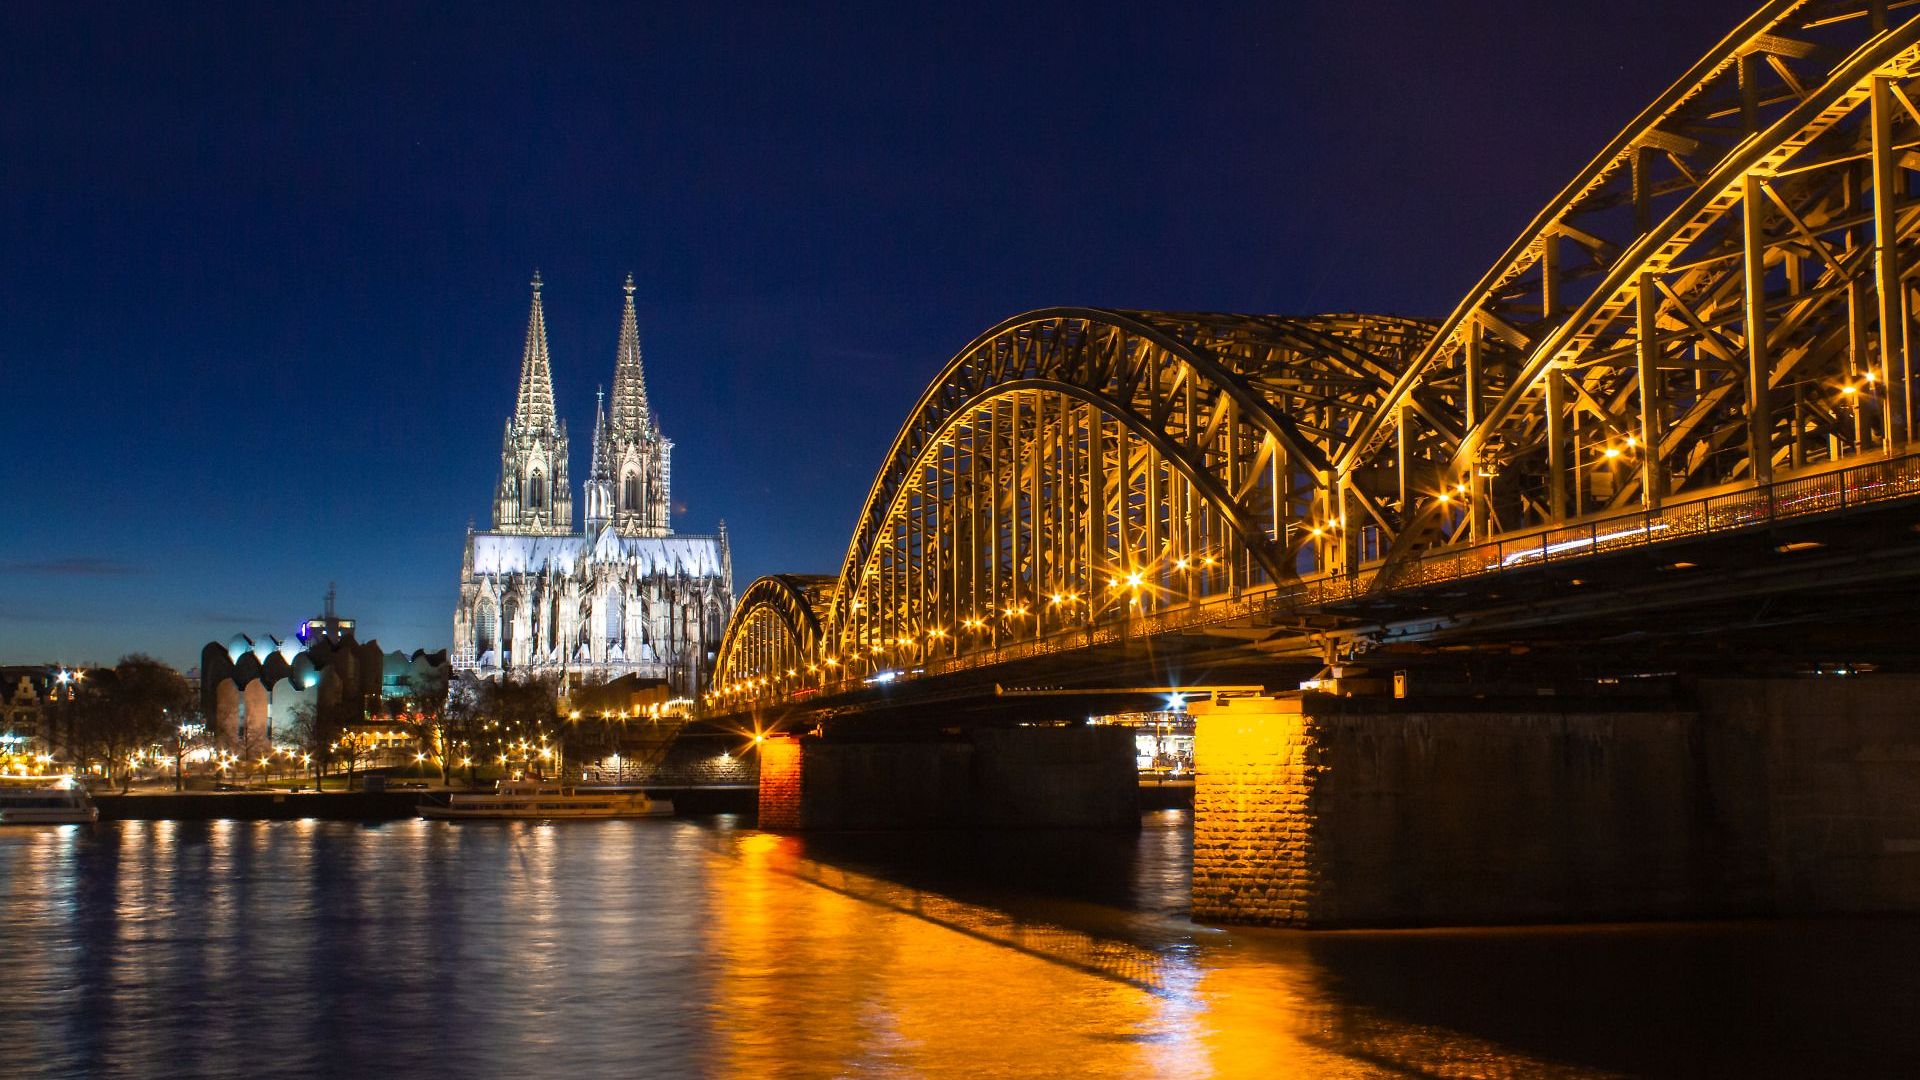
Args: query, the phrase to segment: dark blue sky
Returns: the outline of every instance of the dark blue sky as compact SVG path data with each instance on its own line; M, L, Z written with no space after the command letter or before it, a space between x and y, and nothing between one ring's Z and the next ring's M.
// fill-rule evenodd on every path
M622 275L636 273L650 393L675 450L676 527L700 533L728 520L739 586L764 571L835 571L860 499L906 411L945 359L983 328L1019 311L1057 304L1292 313L1342 309L1442 315L1548 198L1639 110L1751 10L1752 0L1298 4L1271 0L1243 5L833 5L802 13L742 5L3 5L0 23L0 662L109 660L136 649L185 665L209 637L290 631L337 579L342 609L390 648L448 645L465 521L486 521L515 382L532 268L544 273L556 391L584 471L595 384L611 381Z

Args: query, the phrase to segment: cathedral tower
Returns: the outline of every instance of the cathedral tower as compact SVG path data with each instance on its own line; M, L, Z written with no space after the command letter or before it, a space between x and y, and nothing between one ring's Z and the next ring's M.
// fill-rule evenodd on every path
M494 502L494 532L517 535L567 535L573 531L572 498L568 474L568 442L565 422L556 419L549 352L541 298L541 280L537 271L531 283L533 291L515 411L508 421L503 440L501 475Z
M614 497L613 524L622 536L668 536L673 533L670 516L670 458L672 442L662 436L651 413L646 388L633 296L635 291L632 276L628 274L607 429L607 452Z

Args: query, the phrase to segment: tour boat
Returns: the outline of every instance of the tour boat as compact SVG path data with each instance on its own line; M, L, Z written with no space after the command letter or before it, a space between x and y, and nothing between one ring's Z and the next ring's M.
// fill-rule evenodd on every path
M452 794L446 803L422 802L420 814L428 818L452 820L477 819L587 819L667 816L674 813L672 801L651 799L644 794L606 791L584 792L550 781L501 781L495 792L482 794Z
M8 777L0 785L0 825L31 824L92 824L98 821L98 810L84 789L67 776Z

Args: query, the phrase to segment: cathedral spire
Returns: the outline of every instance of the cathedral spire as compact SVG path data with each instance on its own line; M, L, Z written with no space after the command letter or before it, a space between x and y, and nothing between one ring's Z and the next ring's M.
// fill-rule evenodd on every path
M604 432L605 412L605 393L603 387L596 387L596 411L592 450L592 458L589 476L590 480L610 479L611 473Z
M532 298L515 409L503 432L500 479L494 498L494 528L501 532L520 535L566 535L573 530L573 499L568 478L567 427L555 414L550 358L541 295L542 282L537 270L531 282Z
M605 396L603 388L596 388L596 412L589 474L584 487L585 527L588 535L595 535L604 527L612 515L614 498L610 458L605 431Z
M547 431L554 427L555 415L549 351L541 297L542 280L537 269L531 281L532 293L531 307L526 335L514 421L520 431Z
M611 422L612 434L616 439L642 436L650 430L651 423L634 302L635 287L632 275L628 274L624 287L625 297L612 391Z

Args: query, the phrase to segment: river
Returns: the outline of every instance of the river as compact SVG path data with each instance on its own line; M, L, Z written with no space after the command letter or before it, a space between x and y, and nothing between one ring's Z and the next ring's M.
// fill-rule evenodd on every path
M1319 934L1202 928L1184 918L1190 825L1183 812L1156 812L1136 835L874 835L803 839L755 833L726 818L559 823L150 822L0 830L0 1077L501 1077L1177 1077L1914 1075L1920 1068L1920 919L1876 919L1459 931Z

